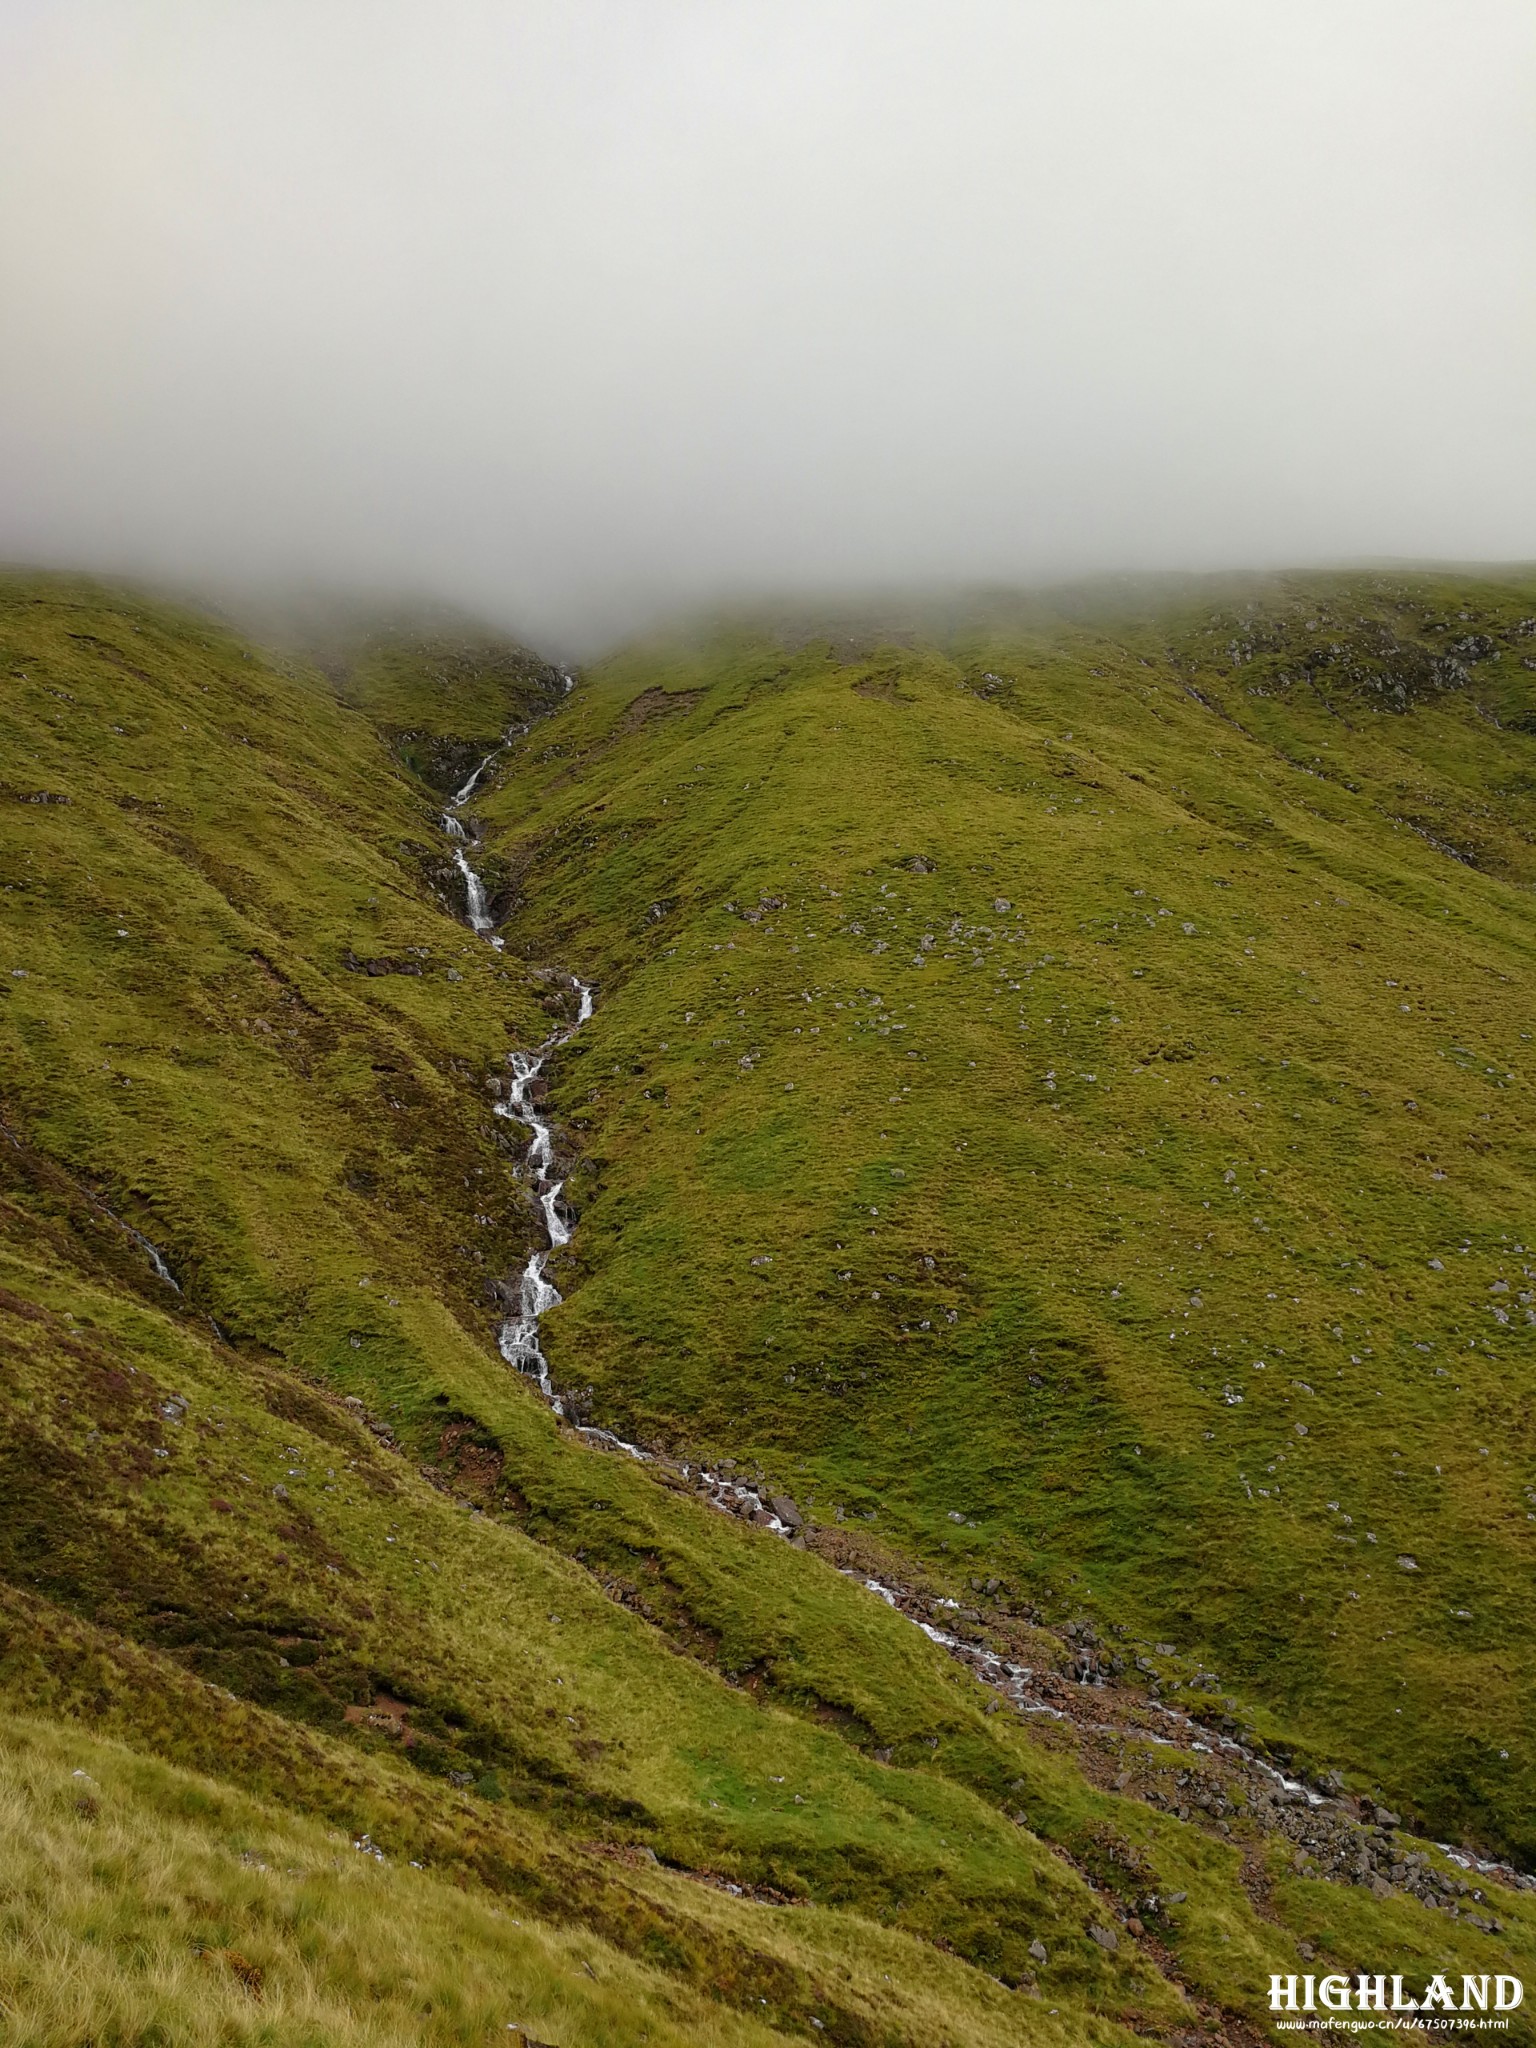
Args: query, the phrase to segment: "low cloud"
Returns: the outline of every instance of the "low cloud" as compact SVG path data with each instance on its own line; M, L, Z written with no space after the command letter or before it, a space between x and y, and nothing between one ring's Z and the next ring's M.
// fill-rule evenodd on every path
M584 653L652 614L721 595L872 581L1033 580L1102 569L1233 566L1385 555L1505 559L1536 556L1536 264L1534 258L1536 15L1506 0L1158 0L770 0L266 1L26 0L0 23L0 554L182 578L410 586L474 604L550 645Z

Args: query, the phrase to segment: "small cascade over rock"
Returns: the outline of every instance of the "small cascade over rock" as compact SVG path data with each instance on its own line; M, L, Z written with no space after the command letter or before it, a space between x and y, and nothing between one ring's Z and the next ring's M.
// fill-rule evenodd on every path
M482 778L508 745L528 729L524 726L509 732L502 742L486 754L471 774L454 794L441 817L442 827L450 842L452 857L465 886L467 922L477 934L489 937L489 943L499 952L504 942L492 934L494 921L490 916L483 881L469 861L467 850L479 845L478 835L457 814L475 791Z
M125 1226L130 1237L146 1255L156 1276L179 1295L183 1291L158 1247L140 1232L130 1226Z
M470 865L463 847L456 844L453 849L454 861L465 883L468 923L477 934L485 935L491 932L493 921L489 915L484 888L480 878ZM493 937L490 942L500 951L502 940Z

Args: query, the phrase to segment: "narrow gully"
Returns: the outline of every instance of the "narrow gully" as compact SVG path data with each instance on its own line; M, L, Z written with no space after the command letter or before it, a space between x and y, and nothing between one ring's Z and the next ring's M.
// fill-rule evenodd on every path
M498 1348L505 1361L534 1382L551 1409L594 1446L624 1453L644 1465L658 1462L654 1454L608 1430L574 1421L553 1385L538 1333L541 1318L563 1299L547 1275L549 1253L570 1241L571 1229L560 1207L563 1179L554 1177L553 1131L533 1105L532 1088L551 1056L568 1042L594 1014L594 987L571 975L570 984L579 997L575 1022L555 1031L532 1052L514 1051L507 1056L513 1074L503 1099L494 1103L495 1114L522 1124L531 1133L524 1157L543 1217L546 1243L531 1254L517 1281L518 1310L499 1325ZM526 724L512 729L480 762L450 800L440 819L465 887L468 924L500 952L505 942L493 933L484 887L468 856L481 841L458 814L502 753L529 729ZM758 1490L704 1465L685 1464L681 1468L715 1507L798 1543L798 1532ZM574 677L565 676L566 695L574 686Z

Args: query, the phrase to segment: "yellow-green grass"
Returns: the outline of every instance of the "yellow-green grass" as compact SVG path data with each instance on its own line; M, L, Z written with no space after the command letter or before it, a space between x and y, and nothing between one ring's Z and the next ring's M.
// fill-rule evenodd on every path
M0 1739L0 2007L8 2040L70 2048L81 2042L480 2043L519 2027L563 2044L765 2042L784 2038L768 2026L716 2010L593 1937L564 1932L406 1866L382 1865L338 1831L297 1820L216 1783L70 1731L7 1718Z
M1055 1959L1055 1983L1095 2002L1137 1991L1159 2009L1160 1989L1133 1957L1111 1967L1085 1933L1103 1911L1070 1868L1004 1815L1023 1799L1065 1839L1088 1838L1123 1812L1140 1834L1142 1810L1092 1793L1069 1769L984 1713L971 1685L900 1620L818 1563L667 1496L630 1467L568 1446L541 1411L531 1410L544 1446L523 1445L526 1467L579 1490L592 1521L611 1513L623 1538L674 1573L731 1651L754 1650L806 1704L834 1704L907 1764L885 1767L791 1706L771 1709L668 1646L576 1564L403 1471L336 1407L133 1304L127 1311L82 1282L13 1258L0 1279L12 1370L5 1488L8 1575L13 1583L144 1645L126 1685L100 1672L129 1658L126 1642L69 1635L28 1655L44 1624L37 1612L12 1611L1 1668L13 1697L150 1737L168 1753L331 1811L397 1855L419 1850L436 1802L451 1816L468 1791L480 1812L512 1805L618 1849L643 1845L673 1865L848 1907L943 1939L1014 1979L1030 1973L1026 1945L1043 1938ZM305 1769L241 1727L209 1733L197 1689L254 1703L307 1728L342 1737L415 1783L361 1790L307 1750ZM528 1400L483 1387L487 1431ZM407 1702L411 1747L369 1709ZM495 1874L501 1855L470 1843L459 1851L468 1869ZM1171 1871L1201 1845L1165 1823ZM1226 1876L1219 1858L1205 1876L1214 1903Z

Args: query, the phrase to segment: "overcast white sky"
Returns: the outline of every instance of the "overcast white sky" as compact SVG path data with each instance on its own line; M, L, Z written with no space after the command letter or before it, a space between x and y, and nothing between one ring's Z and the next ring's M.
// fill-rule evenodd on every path
M1099 568L1265 564L1367 555L1536 558L1536 8L1521 0L397 0L0 0L0 555L176 574L409 582L477 603L544 640L584 651L648 612L723 592L915 578L1034 580Z

